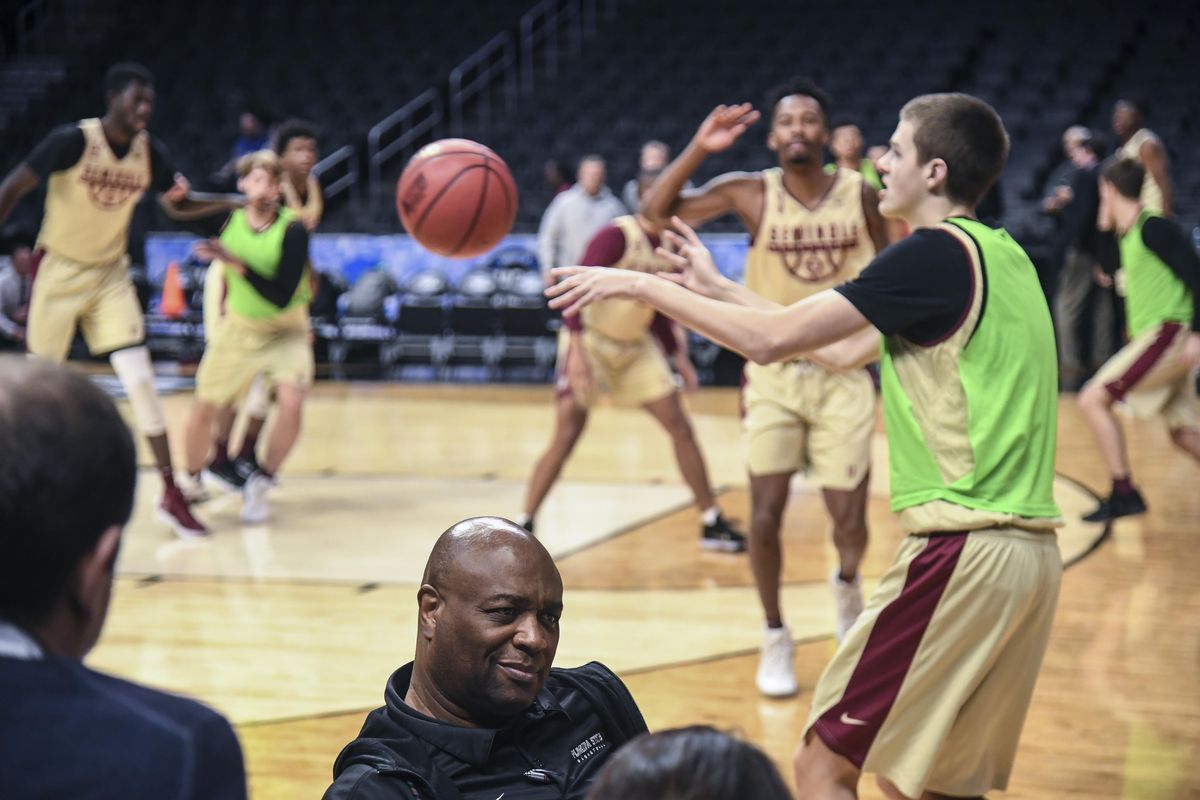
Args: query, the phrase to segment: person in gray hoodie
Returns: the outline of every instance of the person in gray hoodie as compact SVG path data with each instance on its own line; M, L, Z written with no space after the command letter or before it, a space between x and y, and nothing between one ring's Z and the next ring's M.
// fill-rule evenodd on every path
M576 183L569 189L558 194L546 209L538 230L538 255L541 268L548 281L549 270L555 267L577 264L588 243L598 230L615 218L627 212L619 198L605 185L606 165L603 157L591 153L581 159L576 176Z

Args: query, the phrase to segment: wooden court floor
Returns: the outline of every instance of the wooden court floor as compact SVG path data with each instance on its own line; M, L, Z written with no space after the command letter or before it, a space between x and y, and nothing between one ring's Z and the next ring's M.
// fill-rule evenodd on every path
M235 497L217 497L200 509L215 534L204 542L175 541L149 514L157 487L152 471L143 471L137 510L125 536L113 609L91 666L203 699L230 717L241 735L253 798L319 798L330 779L333 759L381 699L385 678L413 654L416 585L430 544L445 527L465 516L518 513L526 473L548 439L551 414L549 388L319 384L310 401L302 441L283 475L268 526L241 527ZM766 749L791 783L789 760L805 720L813 686L832 651L833 610L824 581L834 561L818 493L797 479L785 521L785 610L797 638L798 697L766 701L753 688L761 621L746 558L703 553L696 547L698 519L676 474L668 441L644 412L600 407L539 520L539 532L558 561L567 588L558 666L602 660L624 677L653 729L699 722L737 731ZM1200 798L1200 503L1200 467L1174 450L1156 423L1127 423L1135 473L1151 506L1148 514L1105 529L1076 522L1107 484L1104 469L1070 397L1061 401L1058 499L1071 521L1059 540L1065 556L1075 562L1065 576L1055 627L1009 790L995 797L1136 800ZM747 520L748 500L739 451L735 392L707 390L687 400L722 504L730 517ZM873 542L863 569L869 586L885 569L901 536L887 505L886 444L878 435L869 518ZM190 397L185 392L167 398L170 431L178 444ZM863 797L881 797L870 781L862 782Z

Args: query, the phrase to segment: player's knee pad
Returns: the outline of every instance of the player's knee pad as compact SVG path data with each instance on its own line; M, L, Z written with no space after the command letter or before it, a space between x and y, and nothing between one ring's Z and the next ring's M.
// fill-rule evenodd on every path
M161 403L155 390L153 370L148 349L144 345L120 350L109 355L110 361L129 399L137 426L143 435L150 437L162 435L165 431L165 419Z
M269 412L271 401L270 385L261 373L255 378L246 394L243 404L243 410L247 416L265 420Z

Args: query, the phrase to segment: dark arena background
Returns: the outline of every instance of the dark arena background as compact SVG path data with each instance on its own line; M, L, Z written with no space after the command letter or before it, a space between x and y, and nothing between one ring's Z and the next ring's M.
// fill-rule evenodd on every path
M140 61L156 76L151 130L198 193L236 192L232 153L241 140L267 142L280 125L299 118L316 129L325 212L310 242L310 265L321 276L311 310L316 372L299 441L279 480L269 524L241 524L236 495L219 495L198 508L212 535L183 541L153 519L158 481L143 442L137 507L119 557L113 609L88 666L203 700L232 720L244 750L253 798L319 797L329 783L334 759L380 701L387 675L413 657L416 592L432 541L455 520L483 514L516 518L533 465L551 438L560 316L546 305L537 234L546 209L586 155L601 155L614 198L639 176L642 143L658 139L678 156L714 105L750 101L765 114L733 147L704 161L694 184L733 170L769 169L767 89L794 76L808 76L830 95L830 126L857 125L865 151L887 145L903 103L922 93L963 92L983 98L1001 114L1012 152L979 217L1008 231L1030 256L1054 314L1071 246L1060 202L1074 172L1063 134L1081 125L1101 161L1122 147L1113 114L1120 100L1135 104L1165 149L1176 224L1200 246L1200 4L1184 2L1053 2L665 0L179 2L175 0L0 0L0 166L7 175L59 124L104 114L103 72L116 61ZM797 695L769 700L754 688L762 619L747 557L697 549L695 512L662 428L642 410L601 402L537 519L537 533L558 562L567 592L557 666L604 661L626 682L653 730L700 722L731 731L766 750L788 781L816 682L835 647L828 574L836 559L820 487L798 474L783 521L784 604L796 643ZM1109 478L1075 394L1109 352L1061 364L1056 495L1066 520L1058 539L1067 566L1055 624L1008 791L988 796L1045 800L1182 800L1200 798L1200 491L1200 467L1175 447L1160 419L1121 417L1148 514L1097 524L1079 520L1109 490ZM407 161L425 144L454 136L491 147L510 167L521 199L512 231L493 251L462 261L433 255L407 236L396 214L396 183ZM204 349L204 263L192 251L198 235L174 225L148 194L135 212L128 248L178 468L196 368ZM686 344L701 386L683 399L724 514L745 530L752 516L738 423L742 358L689 331ZM888 504L887 446L880 414L872 446L865 585L873 589L904 535ZM740 280L750 237L730 214L700 229L723 274ZM44 186L21 201L0 229L1 253L34 240L41 222ZM70 360L128 405L106 359L92 357L78 338ZM1097 341L1094 296L1078 314L1081 353ZM1103 322L1115 349L1122 337L1120 314ZM885 796L864 779L862 797Z

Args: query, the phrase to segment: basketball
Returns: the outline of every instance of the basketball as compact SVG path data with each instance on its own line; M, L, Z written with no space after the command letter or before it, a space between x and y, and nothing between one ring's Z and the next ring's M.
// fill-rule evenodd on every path
M493 248L512 229L517 209L517 191L511 172L503 160L488 147L467 139L444 139L429 144L416 153L406 166L398 182L396 200L399 217L406 230L426 249L440 255L456 258L467 258L481 254Z

